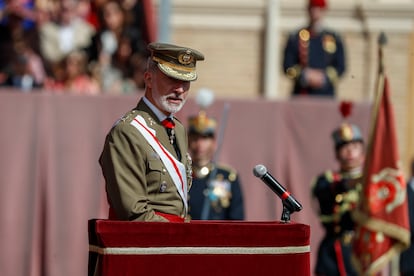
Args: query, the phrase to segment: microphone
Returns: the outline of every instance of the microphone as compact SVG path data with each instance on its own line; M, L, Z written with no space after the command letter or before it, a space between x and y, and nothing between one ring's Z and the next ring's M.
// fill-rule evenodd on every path
M255 166L253 170L254 175L259 178L274 192L275 192L282 201L283 205L291 212L289 213L297 212L302 210L302 205L280 184L278 182L269 172L268 174L266 167L260 164Z

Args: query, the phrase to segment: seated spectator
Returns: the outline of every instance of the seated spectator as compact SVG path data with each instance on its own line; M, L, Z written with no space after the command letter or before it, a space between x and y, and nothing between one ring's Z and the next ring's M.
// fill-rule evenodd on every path
M146 53L146 48L141 39L138 33L131 28L126 20L126 13L119 1L110 0L101 6L101 23L102 29L93 38L91 47L87 50L90 58L90 64L93 69L94 75L96 79L100 80L100 84L104 93L117 94L123 94L134 93L137 89L133 77L133 69L131 59L134 54L142 52Z
M25 12L25 5L26 1L7 2L2 12L8 13L3 15L3 20L0 26L0 84L3 85L21 88L28 90L34 87L40 87L45 77L45 72L43 62L39 53L39 36L36 28L25 28L24 22L28 19L24 16L30 16Z
M87 71L87 57L85 52L81 50L76 50L68 54L64 61L63 71L59 71L59 66L57 69L56 74L54 79L49 79L45 84L45 89L49 90L56 93L83 94L86 95L96 95L100 93L100 88L98 82L89 75Z
M80 17L77 15L77 0L63 0L61 1L56 1L56 12L51 11L51 15L54 15L51 20L39 25L41 53L49 69L53 68L55 64L60 62L65 58L67 54L74 50L83 49L89 46L94 30L92 26Z
M6 78L3 85L21 89L25 92L32 90L34 88L38 88L42 87L46 74L43 66L43 62L40 56L37 55L23 40L15 43L15 47L11 55L12 59Z
M102 21L99 17L99 12L102 8L102 7L106 2L108 0L80 0L80 16L86 20L89 24L93 26L96 32L102 29L101 25Z
M8 25L9 15L11 14L23 18L23 21L21 22L22 26L25 30L33 29L36 25L36 19L35 0L0 0L0 24L4 25Z

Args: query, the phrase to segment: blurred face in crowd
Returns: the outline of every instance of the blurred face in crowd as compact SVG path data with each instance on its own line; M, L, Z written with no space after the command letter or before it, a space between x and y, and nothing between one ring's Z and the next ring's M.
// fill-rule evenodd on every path
M192 160L193 164L200 167L208 164L212 160L214 153L216 149L216 141L214 137L191 133L189 136L189 150Z
M124 13L123 11L120 3L116 1L110 1L104 5L103 10L103 17L107 28L117 33L117 32L122 31L124 24Z
M186 101L190 87L190 81L184 81L173 78L166 75L158 69L157 64L151 60L149 61L148 70L144 73L144 77L146 89L145 95L151 103L153 103L156 107L167 115L176 113L183 107Z
M72 52L67 56L66 61L66 68L67 78L72 79L80 75L83 75L86 71L86 57L83 53L79 52Z
M359 141L353 141L355 142L351 142L347 143L339 148L336 152L336 157L340 164L341 170L345 171L349 171L358 168L362 168L365 158L365 151L363 143Z
M76 16L77 2L73 0L62 0L60 3L58 14L59 18L57 19L59 20L64 24L69 24Z

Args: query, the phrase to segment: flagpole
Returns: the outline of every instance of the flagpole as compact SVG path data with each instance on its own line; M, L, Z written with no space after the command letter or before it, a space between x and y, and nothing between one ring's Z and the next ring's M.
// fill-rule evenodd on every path
M387 44L387 39L385 33L381 32L378 38L378 71L376 87L373 105L371 113L371 123L368 142L368 146L367 153L371 152L371 147L373 139L378 112L380 100L381 100L384 89L384 79L385 73L384 75L385 68L383 56L383 47ZM370 153L366 156L371 156Z
M383 49L384 47L387 43L387 38L384 32L381 32L378 38L378 67L377 86L376 95L374 95L374 107L373 112L374 116L373 119L376 120L376 116L378 112L378 107L384 88L384 75L385 68L383 54Z
M371 164L373 154L372 153L372 149L374 140L376 124L379 108L380 103L382 96L384 88L384 75L385 68L383 58L383 48L387 42L387 40L384 32L380 32L378 39L378 71L376 82L376 88L374 92L373 105L372 104L370 125L366 149L366 159L364 163L363 174L362 179L364 184L368 182L369 172L369 164ZM366 211L367 206L363 205L362 210Z

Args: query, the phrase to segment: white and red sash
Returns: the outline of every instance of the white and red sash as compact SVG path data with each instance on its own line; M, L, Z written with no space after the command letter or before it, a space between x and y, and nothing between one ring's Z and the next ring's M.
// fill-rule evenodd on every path
M143 136L158 155L165 166L174 183L178 190L184 204L186 211L188 210L187 201L187 191L188 193L186 170L185 165L176 159L160 142L156 136L156 132L153 128L148 127L143 117L138 114L131 123Z

